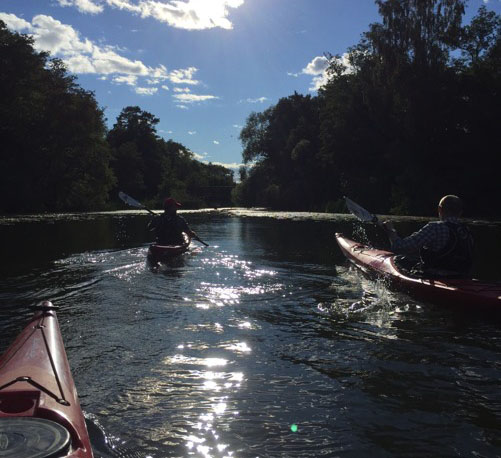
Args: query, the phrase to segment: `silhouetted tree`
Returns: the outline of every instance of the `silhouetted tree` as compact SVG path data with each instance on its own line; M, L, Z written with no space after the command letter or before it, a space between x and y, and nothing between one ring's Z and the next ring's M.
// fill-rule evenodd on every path
M108 200L108 193L114 182L114 177L109 167L109 149L105 139L105 129L103 113L98 106L93 93L83 89L76 84L75 77L68 75L62 61L55 59L50 60L48 54L34 51L32 38L9 31L4 23L0 21L0 123L0 190L4 197L0 205L0 212L87 210L103 208Z

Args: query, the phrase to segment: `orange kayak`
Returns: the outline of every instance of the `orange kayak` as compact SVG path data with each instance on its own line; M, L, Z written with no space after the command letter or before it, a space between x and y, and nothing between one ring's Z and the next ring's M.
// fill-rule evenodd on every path
M54 307L50 302L44 302L42 306L0 359L0 456L9 458L62 457L93 458L90 440L65 351Z
M407 293L420 299L436 303L454 306L462 306L494 309L501 312L501 283L490 283L475 279L461 278L428 278L412 277L402 271L395 262L395 253L388 251L375 249L344 237L341 233L336 233L336 240L343 254L353 263L369 275L384 278L394 288Z

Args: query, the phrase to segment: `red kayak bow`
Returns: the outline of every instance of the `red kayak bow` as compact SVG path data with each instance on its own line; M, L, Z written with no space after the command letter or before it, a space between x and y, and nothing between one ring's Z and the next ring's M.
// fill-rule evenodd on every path
M11 458L68 457L77 458L92 458L93 455L84 417L80 406L63 343L54 308L50 302L44 302L42 306L0 359L0 456Z

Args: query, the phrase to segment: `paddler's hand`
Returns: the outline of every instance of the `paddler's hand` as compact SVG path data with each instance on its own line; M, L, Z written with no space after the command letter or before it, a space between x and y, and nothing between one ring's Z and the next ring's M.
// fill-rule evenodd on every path
M387 232L394 232L396 231L394 227L392 222L388 220L387 220L383 222L383 226Z
M391 241L392 241L398 237L398 235L395 228L394 227L392 222L388 220L382 223L382 225L386 232L390 240Z

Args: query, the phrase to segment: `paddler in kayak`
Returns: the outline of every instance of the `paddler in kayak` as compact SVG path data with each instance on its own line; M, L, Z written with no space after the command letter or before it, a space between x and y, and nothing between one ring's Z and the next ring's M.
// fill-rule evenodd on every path
M156 237L156 243L160 245L181 245L186 243L182 233L186 233L191 238L198 240L200 239L195 232L191 230L185 219L177 214L178 207L182 205L170 196L164 200L163 207L165 212L161 215L156 216L148 223L148 229L151 231L155 231Z
M462 211L462 203L459 197L452 195L445 195L438 204L438 215L441 220L428 223L418 231L407 237L401 238L390 221L385 221L383 225L391 242L392 251L398 254L408 255L405 264L410 268L412 264L412 255L419 255L419 260L415 259L411 270L420 273L441 276L448 273L452 276L468 277L471 273L473 261L473 239L467 227L459 221Z

